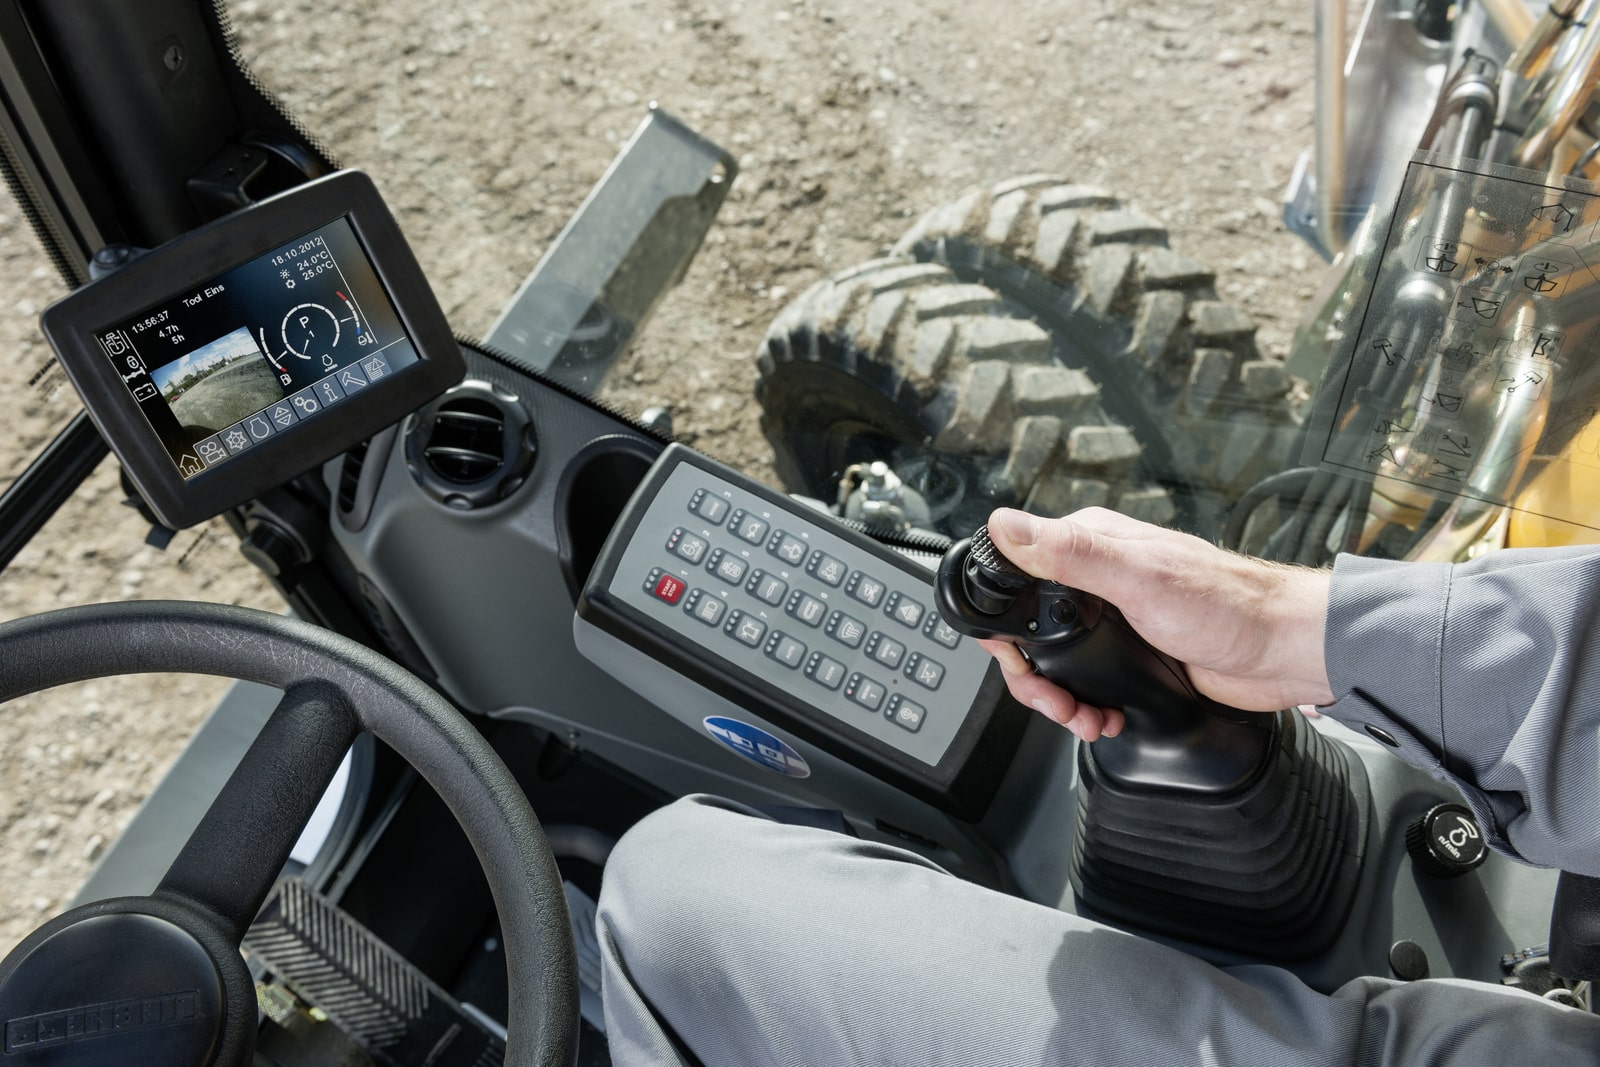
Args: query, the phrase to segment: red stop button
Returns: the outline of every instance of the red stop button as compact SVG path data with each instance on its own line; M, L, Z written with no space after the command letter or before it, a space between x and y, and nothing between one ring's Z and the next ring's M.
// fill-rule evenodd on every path
M677 604L685 589L685 583L669 574L663 574L656 582L652 590L653 595L669 604Z

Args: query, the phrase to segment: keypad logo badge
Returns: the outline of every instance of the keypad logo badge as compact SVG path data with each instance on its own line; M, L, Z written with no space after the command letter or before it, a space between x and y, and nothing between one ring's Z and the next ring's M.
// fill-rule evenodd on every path
M710 716L703 719L703 727L712 739L744 758L770 771L794 778L810 777L811 770L805 758L788 743L766 731L742 721L722 716Z

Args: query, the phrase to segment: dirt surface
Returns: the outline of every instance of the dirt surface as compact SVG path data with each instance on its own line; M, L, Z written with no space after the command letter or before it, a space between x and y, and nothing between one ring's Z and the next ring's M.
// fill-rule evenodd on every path
M1317 261L1279 222L1277 202L1298 152L1311 142L1311 12L1303 0L1169 3L1146 0L1020 0L1000 6L945 0L892 0L864 5L810 0L564 0L535 4L246 0L234 7L245 57L344 164L368 170L393 205L457 330L480 336L654 100L735 153L742 171L703 252L620 367L609 389L630 406L667 405L682 436L720 457L763 472L770 457L754 421L752 354L766 325L786 300L825 274L882 253L918 215L972 185L1039 171L1110 187L1171 226L1174 246L1215 266L1222 294L1256 318L1264 351L1281 353L1318 276ZM214 680L141 678L95 682L11 703L0 717L0 951L64 905L222 690ZM180 533L164 552L143 545L146 527L123 499L110 461L0 579L0 619L110 598L189 597L275 608L275 598L216 523ZM8 432L0 443L0 488L9 483L77 407L37 329L37 313L63 290L14 204L0 201L0 389Z

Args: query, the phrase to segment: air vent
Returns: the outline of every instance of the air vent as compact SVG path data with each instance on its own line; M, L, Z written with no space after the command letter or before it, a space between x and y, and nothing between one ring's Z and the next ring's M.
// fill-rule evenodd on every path
M526 480L534 456L535 440L531 418L517 397L484 381L468 381L454 388L416 414L407 426L407 460L413 475L424 490L453 509L467 510L482 507L507 497Z
M343 527L353 533L363 529L375 505L383 477L399 429L397 425L384 428L367 441L361 442L346 452L340 464L336 495L336 514Z
M460 485L476 484L493 476L505 463L504 445L505 414L497 404L483 399L463 397L441 404L435 414L432 435L423 450L424 459L430 468L447 482Z
M370 444L370 440L360 442L346 453L341 471L337 497L339 511L343 514L349 514L355 505L360 477Z

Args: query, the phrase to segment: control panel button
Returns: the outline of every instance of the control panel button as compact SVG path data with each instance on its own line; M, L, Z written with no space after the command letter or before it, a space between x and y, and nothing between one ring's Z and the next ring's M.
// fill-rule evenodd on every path
M724 631L748 647L754 648L760 646L766 631L766 626L761 620L740 610L734 610L730 614Z
M760 517L753 515L742 509L736 509L730 519L729 526L738 537L751 544L760 544L764 539L770 525Z
M645 589L653 596L669 604L676 605L684 593L686 586L681 580L657 568L651 571L645 583Z
M947 648L952 649L956 648L960 641L962 635L952 628L940 617L935 613L930 613L924 627L924 633L932 639Z
M837 690L844 681L847 672L844 664L820 653L812 653L806 663L804 673L814 681L828 689Z
M792 669L800 665L807 653L807 646L797 639L780 631L774 631L767 641L765 652L767 656Z
M813 628L821 626L826 615L826 604L797 589L791 596L786 607L788 614Z
M682 526L674 529L666 544L666 548L691 563L698 564L705 557L709 544L705 539L688 532Z
M887 691L884 685L856 672L851 675L845 689L845 695L854 702L871 711L877 711L882 704Z
M887 591L885 583L860 571L850 574L846 588L848 595L869 606L875 608L881 603Z
M720 579L730 584L737 585L742 581L748 568L746 561L719 548L712 551L707 561L707 568Z
M768 552L791 566L798 566L806 559L807 545L803 540L780 530L774 532L768 543Z
M1059 626L1070 627L1076 622L1078 614L1077 606L1072 600L1063 598L1051 603L1048 610L1051 621Z
M776 576L756 568L751 574L745 590L773 607L782 603L788 590L788 584Z
M885 610L890 616L909 628L915 628L920 624L925 610L924 605L898 592L889 593L885 603Z
M906 645L881 632L874 631L869 637L866 647L867 654L877 661L892 669L898 669L907 650Z
M941 664L917 652L913 652L907 661L904 673L915 682L930 690L936 690L942 681L946 668Z
M851 648L860 646L867 633L867 626L859 620L835 610L828 619L825 632L839 642Z
M897 694L890 698L885 714L892 722L913 733L918 732L926 717L926 708Z
M725 499L702 488L695 491L691 497L689 507L691 511L713 524L720 524L732 506Z
M720 622L726 609L726 603L716 595L698 589L691 590L684 604L685 611L708 625L715 626Z
M838 587L845 579L849 570L843 562L818 550L812 555L807 565L807 572L829 586Z

